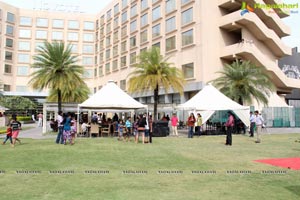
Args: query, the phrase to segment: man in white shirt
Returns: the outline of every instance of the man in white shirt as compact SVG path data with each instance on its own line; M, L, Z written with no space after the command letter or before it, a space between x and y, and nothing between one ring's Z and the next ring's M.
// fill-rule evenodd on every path
M252 111L250 113L250 137L254 137L254 131L256 122L256 118Z
M254 142L258 143L262 142L261 141L260 137L262 129L262 126L264 121L261 115L260 116L258 111L255 111L255 120L256 126L257 140Z
M56 139L56 143L58 144L60 144L58 143L63 144L63 126L62 121L63 123L63 118L62 113L63 115L62 111L59 111L58 115L57 116L58 132L57 138Z

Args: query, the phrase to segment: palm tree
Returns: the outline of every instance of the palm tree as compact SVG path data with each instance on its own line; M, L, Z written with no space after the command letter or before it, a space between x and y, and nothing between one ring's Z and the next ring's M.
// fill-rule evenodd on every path
M175 67L171 67L172 64L167 62L168 58L164 57L160 54L160 49L156 47L153 47L147 51L143 51L138 57L138 62L134 66L134 71L129 74L130 79L129 80L129 89L128 87L129 92L136 92L148 90L153 90L154 98L154 120L158 119L157 118L157 112L158 98L160 86L164 88L167 93L171 86L172 87L181 94L183 93L183 89L184 79L181 71Z
M73 56L71 51L72 47L70 44L66 45L62 42L56 42L50 43L45 41L43 47L39 47L38 54L33 57L35 62L32 64L32 68L38 69L32 73L32 77L29 83L35 89L41 90L47 88L57 92L58 111L61 111L62 93L69 93L75 89L77 85L71 83L85 84L81 78L84 71L82 66L77 65L77 56Z
M242 105L246 102L251 104L253 97L258 103L261 102L265 105L269 104L268 103L268 97L272 91L276 88L268 76L263 70L263 67L259 67L253 64L249 61L243 61L237 60L230 64L225 64L223 71L219 71L220 77L212 81L215 86L220 89L221 92L233 100L237 102Z

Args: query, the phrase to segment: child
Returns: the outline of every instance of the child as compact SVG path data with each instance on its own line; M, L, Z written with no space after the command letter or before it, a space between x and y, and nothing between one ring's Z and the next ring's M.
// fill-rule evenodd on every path
M126 131L127 141L130 141L131 129L132 124L131 123L131 117L128 117L125 123L126 130L124 131Z
M73 145L75 141L75 136L77 131L76 122L75 118L73 117L71 121L71 145Z
M6 142L9 138L11 145L13 143L12 140L12 130L9 123L8 125L7 123L7 133L6 137L3 142L2 144L5 145Z
M124 127L124 124L123 120L120 120L119 124L118 125L118 129L119 135L118 133L119 137L118 140L122 140Z
M137 116L135 123L134 121L133 130L135 138L135 141L137 144L138 140L138 133L139 135L138 130L138 123L139 119Z
M16 142L17 140L20 144L22 142L17 138L19 134L19 130L21 129L21 123L15 119L13 119L10 124L10 126L12 130L12 135L13 141L11 145L13 147L14 147Z

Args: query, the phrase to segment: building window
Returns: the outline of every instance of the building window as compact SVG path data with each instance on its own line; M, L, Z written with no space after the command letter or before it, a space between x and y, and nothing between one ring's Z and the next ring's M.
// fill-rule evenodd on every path
M119 12L119 4L116 4L114 7L114 15L118 14Z
M85 65L93 65L93 57L83 57L82 60L82 64Z
M79 29L79 22L74 20L70 20L69 22L68 20L68 28L71 29Z
M117 16L114 20L114 26L113 24L114 28L117 28L119 24L119 18Z
M79 34L76 32L68 32L68 36L67 36L69 41L78 41L79 38Z
M152 47L156 47L160 49L160 42L153 44Z
M113 38L113 42L117 42L119 39L118 35L119 36L118 31L117 30L115 33L114 31Z
M93 76L93 70L91 69L85 69L84 71L83 78L93 78L94 74Z
M173 17L166 20L166 31L167 33L172 31L176 29L176 22L175 17Z
M9 25L7 25L6 28L6 34L12 36L13 36L14 28L13 26Z
M190 31L187 31L183 33L182 34L182 46L184 46L188 45L193 44L193 30L188 30Z
M8 47L12 48L13 46L13 40L8 38L6 38L6 47Z
M20 17L20 25L27 26L31 26L32 24L32 18L28 17Z
M4 73L12 73L12 65L5 64L4 71Z
M93 45L83 45L83 53L93 53L94 52Z
M167 0L166 3L166 13L169 13L175 10L176 8L176 0Z
M165 104L165 95L159 95L158 102L160 104Z
M127 26L124 26L121 30L121 36L122 38L126 36L127 36Z
M122 0L122 9L126 7L128 3L127 0Z
M127 19L127 11L125 11L124 13L123 11L121 18L121 22L124 23Z
M118 60L114 60L113 62L112 69L114 71L118 70Z
M17 75L20 76L28 76L29 74L29 67L27 66L18 66L17 69Z
M135 5L131 7L130 12L130 17L133 17L137 15L137 4L135 4Z
M114 46L113 49L113 56L117 56L118 54L118 46Z
M37 30L36 33L36 39L47 39L47 31L45 31Z
M7 12L7 22L14 23L15 21L15 15L13 13Z
M130 32L132 32L136 31L137 27L137 22L135 19L134 21L130 23Z
M91 33L84 33L83 36L83 41L88 42L93 42L94 40L94 35Z
M148 14L147 13L142 16L141 17L141 27L142 27L148 24Z
M176 38L174 35L173 37L166 39L166 51L170 51L176 49Z
M127 45L126 41L123 41L121 44L121 53L125 52L127 49Z
M190 63L188 64L182 65L182 69L184 77L184 78L188 79L189 78L194 78L194 63Z
M111 37L109 36L107 37L106 38L106 47L110 46L111 44Z
M110 63L107 63L105 66L105 72L106 74L110 73Z
M19 44L18 50L20 50L23 51L21 50L26 51L30 51L30 42L28 42L20 41Z
M104 28L101 28L100 31L100 38L104 37Z
M106 52L106 58L107 60L110 59L110 49L107 49Z
M130 56L130 63L131 65L136 63L136 53L134 52L135 53L131 53Z
M152 21L154 21L160 18L161 16L160 6L157 7L152 10Z
M94 22L86 21L84 23L84 30L94 30Z
M106 27L106 32L107 34L111 32L111 23L108 23Z
M152 0L152 4L156 3L157 2L159 1L157 0Z
M6 51L5 52L5 60L11 61L13 56L12 52Z
M9 85L4 84L3 90L6 91L11 91L11 86Z
M141 32L140 37L140 43L143 43L148 41L148 36L147 38L148 35L147 30L143 30L145 31Z
M28 54L18 54L18 62L21 63L29 63L30 61L30 55Z
M48 19L44 18L37 18L36 23L37 26L40 27L48 27Z
M64 26L64 21L61 19L53 19L52 24L53 22L52 27L55 28L63 28Z
M31 30L20 29L19 33L19 37L24 38L31 38Z
M16 86L16 92L27 92L28 90L27 86Z
M130 48L136 47L136 36L134 36L130 38Z
M97 68L95 68L94 71L94 78L98 77L97 76ZM96 90L96 89L97 88L93 89Z
M120 62L121 68L126 67L127 63L126 60L126 56L122 56L124 57L121 57Z
M53 31L52 34L52 40L63 40L63 32Z
M160 36L160 24L158 24L152 28L152 38L154 38Z
M191 1L192 0L181 0L181 3L182 5L187 3Z
M103 76L103 67L101 66L98 68L99 76Z
M71 52L74 53L78 53L78 45L76 44L71 44Z
M35 49L36 51L41 49L42 48L46 47L45 46L43 42L36 42L35 45Z
M107 21L111 19L112 13L110 9L109 12L108 10L106 16L107 14Z
M120 88L125 91L126 91L126 80L121 80L120 83Z
M141 0L141 9L142 11L147 8L148 8L148 0Z
M184 25L189 23L193 21L193 8L191 8L183 12L182 13L182 25Z

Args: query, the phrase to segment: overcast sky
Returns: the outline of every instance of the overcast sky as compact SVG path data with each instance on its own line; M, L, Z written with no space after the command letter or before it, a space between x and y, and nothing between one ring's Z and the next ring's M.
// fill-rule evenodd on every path
M52 10L63 8L63 7L59 5L63 5L65 9L74 10L81 12L86 13L96 14L110 2L113 0L0 0L1 1L15 6L20 8L33 9L41 9L42 7L46 8L47 7ZM299 13L293 13L288 17L284 18L284 22L291 27L291 36L283 38L284 43L291 47L297 46L299 52L300 50L300 0L283 0L283 2L290 4L297 3L299 4L299 8L292 10Z

